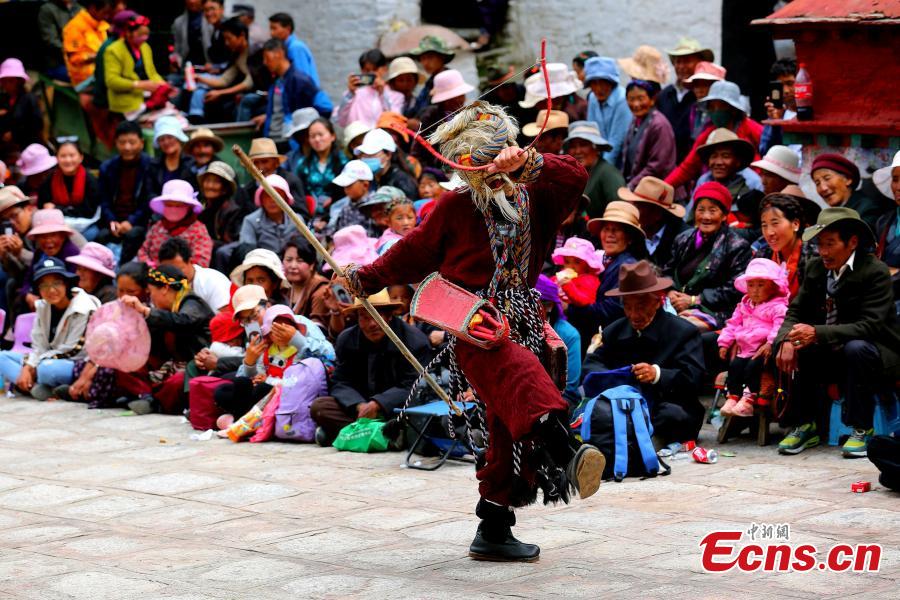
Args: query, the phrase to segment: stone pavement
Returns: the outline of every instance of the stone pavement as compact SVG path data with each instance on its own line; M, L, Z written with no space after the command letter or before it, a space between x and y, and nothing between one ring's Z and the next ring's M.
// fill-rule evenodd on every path
M172 599L179 598L557 598L898 598L900 571L900 496L881 489L865 494L851 494L849 484L861 478L876 482L876 471L867 460L842 460L834 448L813 450L796 457L784 457L744 440L719 447L737 454L711 466L675 459L669 478L604 484L596 497L565 507L533 507L519 512L519 537L542 545L542 559L536 564L473 563L465 555L475 527L472 511L477 498L473 472L469 465L451 464L434 473L400 469L401 454L351 455L311 446L276 443L236 445L224 440L191 441L191 428L176 416L121 417L119 411L88 411L84 405L2 398L0 404L0 528L0 598ZM706 574L700 567L698 540L707 533L721 528L744 531L753 523L789 523L791 544L814 543L821 549L838 542L884 544L884 554L880 573Z

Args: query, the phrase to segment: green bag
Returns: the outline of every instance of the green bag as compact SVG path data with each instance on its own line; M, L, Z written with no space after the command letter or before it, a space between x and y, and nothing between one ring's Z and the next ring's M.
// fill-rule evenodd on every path
M339 433L332 445L339 450L365 453L386 451L388 447L388 441L383 433L384 421L379 419L360 418L356 421L344 427Z

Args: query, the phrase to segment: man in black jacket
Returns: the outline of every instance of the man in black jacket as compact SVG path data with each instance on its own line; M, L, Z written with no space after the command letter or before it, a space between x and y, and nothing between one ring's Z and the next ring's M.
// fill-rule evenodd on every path
M639 210L641 227L646 234L645 243L650 261L655 265L661 268L670 262L672 254L672 247L675 237L689 227L684 221L685 207L674 202L675 196L674 187L655 177L649 176L641 179L633 192L624 186L618 190L618 197L622 200L633 203Z
M701 380L705 370L699 330L685 320L668 313L662 309L666 291L673 284L669 278L658 278L652 265L645 260L637 263L624 265L619 270L619 288L608 291L607 295L622 296L626 317L610 324L603 332L603 345L587 356L582 371L585 377L592 372L601 372L629 366L650 406L654 437L664 444L696 439L703 422L704 409L698 399Z
M318 398L311 405L310 414L319 427L316 434L316 441L321 445L330 445L342 428L360 418L393 418L395 408L401 408L419 374L407 361L357 299L347 311L358 313L358 324L345 330L339 335L335 345L337 364L331 379L330 396ZM386 289L376 294L369 296L369 300L422 365L427 364L430 357L429 339L419 330L407 324L392 314L401 303L392 301Z
M714 54L711 49L703 47L697 40L683 37L675 48L667 51L674 68L676 82L665 87L657 97L656 106L659 111L666 116L673 128L676 140L676 162L680 164L690 151L693 145L691 126L691 112L696 100L694 93L684 84L685 80L693 75L697 64L702 61L714 62Z
M900 374L900 325L896 317L890 273L887 266L870 253L874 243L874 235L856 211L845 207L823 209L815 225L807 228L803 235L804 243L818 237L819 258L810 259L800 290L791 303L774 345L778 367L782 372L794 374L787 414L784 421L794 428L778 446L782 454L797 454L820 443L817 427L825 385L837 383L844 398L841 420L854 431L842 448L844 457L865 457L873 432L875 396L881 384L888 384L892 391L894 381Z

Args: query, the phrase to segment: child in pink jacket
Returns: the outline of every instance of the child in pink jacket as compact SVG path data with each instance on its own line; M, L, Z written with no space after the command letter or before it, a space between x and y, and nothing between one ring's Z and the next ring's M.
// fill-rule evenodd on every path
M772 345L785 317L788 305L789 286L786 274L781 266L768 259L759 258L751 260L744 274L735 279L735 288L745 294L718 338L720 356L723 360L732 356L728 371L726 402L721 411L725 416L752 417L759 389L762 370L772 353Z

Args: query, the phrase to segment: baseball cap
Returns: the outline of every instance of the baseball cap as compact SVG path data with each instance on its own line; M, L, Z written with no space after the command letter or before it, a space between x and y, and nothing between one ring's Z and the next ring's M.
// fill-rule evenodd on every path
M381 151L396 152L397 148L396 144L393 138L387 131L380 129L374 129L366 133L360 146L354 150L355 155L366 154L374 155Z
M370 168L361 160L350 160L344 167L340 174L331 182L340 187L346 187L360 180L369 181L373 181L373 174Z
M267 301L267 297L264 289L260 285L243 285L236 290L232 298L232 305L234 313L234 319L237 320L237 315L243 311L253 309L261 303Z

